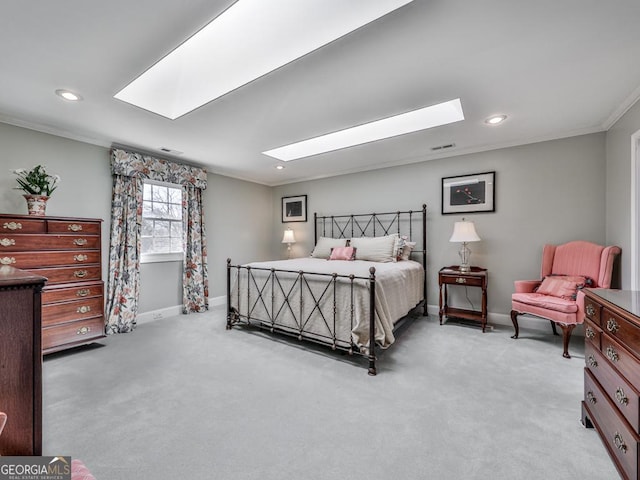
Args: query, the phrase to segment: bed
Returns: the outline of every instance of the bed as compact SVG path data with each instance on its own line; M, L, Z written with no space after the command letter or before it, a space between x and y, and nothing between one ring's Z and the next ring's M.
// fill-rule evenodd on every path
M274 333L292 336L298 339L327 345L334 350L339 350L368 358L368 374L376 375L376 348L387 349L394 343L397 330L410 313L418 311L426 316L426 204L422 209L381 213L324 216L314 215L314 248L310 257L235 265L227 259L227 328L251 326Z

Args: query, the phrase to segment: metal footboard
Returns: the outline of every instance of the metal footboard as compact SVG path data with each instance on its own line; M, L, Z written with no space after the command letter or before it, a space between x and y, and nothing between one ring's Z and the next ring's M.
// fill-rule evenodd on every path
M350 354L366 356L369 362L368 371L369 375L376 375L375 314L375 267L370 268L368 277L265 268L231 264L231 259L227 259L227 330L238 324L252 325L261 329L294 337L301 341L305 340L330 346L334 350L343 350ZM357 322L354 303L357 286L368 283L369 323L369 344L367 349L363 349L356 345L351 334ZM338 305L337 289L348 289L347 318L339 313L345 310L345 305ZM236 276L232 285L232 274L235 270Z

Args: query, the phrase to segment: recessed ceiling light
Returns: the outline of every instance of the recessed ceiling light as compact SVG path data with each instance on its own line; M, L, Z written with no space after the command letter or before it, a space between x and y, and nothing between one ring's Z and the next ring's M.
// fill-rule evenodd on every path
M285 167L282 165L277 165L275 168L279 170L283 170Z
M55 91L57 95L69 101L78 101L83 100L81 96L68 90L60 89L59 89Z
M507 115L496 115L490 117L485 120L485 124L486 123L490 125L496 125L502 123L507 117Z
M335 132L266 151L262 153L284 161L293 160L379 140L464 120L460 98L438 104Z
M203 105L317 49L409 3L414 0L361 0L339 1L315 0L243 0L234 2L228 9L116 94L115 98L171 119L175 119Z

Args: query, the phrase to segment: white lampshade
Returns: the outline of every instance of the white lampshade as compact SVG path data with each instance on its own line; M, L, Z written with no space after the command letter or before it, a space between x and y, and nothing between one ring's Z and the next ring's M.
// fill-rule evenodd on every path
M294 243L296 242L293 230L292 229L288 229L284 231L282 242L282 243L286 243L289 244Z
M481 239L476 232L474 224L472 221L466 221L463 217L462 221L455 222L454 226L454 230L449 242L474 242L481 241Z

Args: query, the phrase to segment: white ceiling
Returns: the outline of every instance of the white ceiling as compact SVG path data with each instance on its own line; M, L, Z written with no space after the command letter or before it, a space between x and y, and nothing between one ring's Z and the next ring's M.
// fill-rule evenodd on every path
M206 167L211 172L274 185L605 130L640 96L640 0L417 0L359 30L173 121L112 98L115 93L231 5L234 0L173 0L43 1L3 0L0 9L0 121L102 145L122 145L173 158L160 152L161 146L183 152L176 160ZM280 162L260 153L265 150L459 97L466 115L465 121L291 162L281 171L274 168ZM85 98L77 104L62 100L53 93L60 88L73 90ZM493 128L484 124L484 118L499 112L510 115L504 124ZM453 149L433 152L432 147L454 143Z

